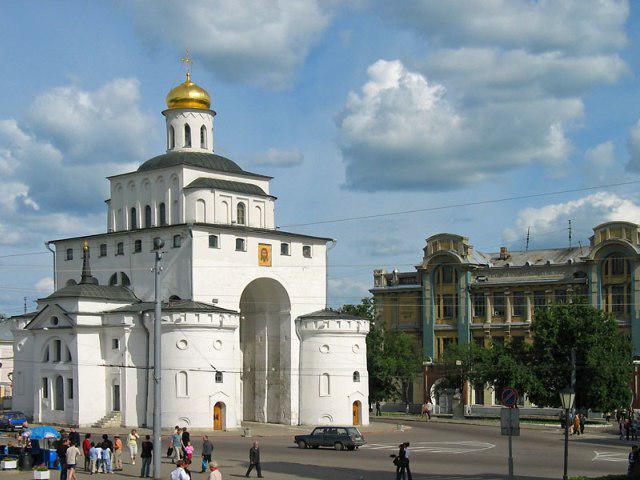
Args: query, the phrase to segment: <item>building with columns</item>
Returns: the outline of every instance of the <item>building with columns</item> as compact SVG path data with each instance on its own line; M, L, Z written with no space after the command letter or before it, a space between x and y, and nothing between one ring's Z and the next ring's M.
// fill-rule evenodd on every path
M365 339L369 326L366 320L337 313L326 308L327 238L279 230L275 220L276 197L270 191L271 177L245 170L232 160L213 153L214 113L209 94L187 75L185 82L172 89L166 97L166 152L143 162L136 170L109 177L106 232L47 242L54 255L54 293L38 301L37 311L13 318L13 407L30 415L38 422L63 424L140 426L151 424L153 400L151 370L153 366L154 280L154 239L164 240L161 277L163 428L178 425L222 429L238 427L243 420L289 424L368 424L368 388Z
M448 345L473 342L486 347L495 342L531 342L531 323L536 309L553 302L566 302L573 297L586 297L591 304L614 315L621 331L630 332L635 356L640 354L640 225L628 222L607 222L593 228L593 233L588 246L522 251L510 251L503 246L497 254L477 251L464 236L444 233L427 238L421 263L411 272L375 270L373 293L379 316L388 327L401 330L413 335L422 347L427 360L423 374L418 376L411 389L413 402L423 402L429 397L444 411L450 409L450 398L435 398L434 387L439 378L438 363ZM499 404L492 389L484 386L468 386L464 396L466 405L492 405ZM639 392L637 378L633 383L636 399Z

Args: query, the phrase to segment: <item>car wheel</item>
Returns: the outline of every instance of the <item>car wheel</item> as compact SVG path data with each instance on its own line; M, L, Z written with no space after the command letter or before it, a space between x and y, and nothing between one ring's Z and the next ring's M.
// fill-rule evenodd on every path
M307 447L307 445L305 441L301 440L300 439L297 443L299 448L302 449L308 448Z
M338 451L342 451L344 449L344 445L342 443L338 442L337 441L334 445L335 450Z
M350 451L352 451L356 449L356 447L354 446L349 446L348 449Z
M317 449L319 448L319 445L313 445L312 448Z

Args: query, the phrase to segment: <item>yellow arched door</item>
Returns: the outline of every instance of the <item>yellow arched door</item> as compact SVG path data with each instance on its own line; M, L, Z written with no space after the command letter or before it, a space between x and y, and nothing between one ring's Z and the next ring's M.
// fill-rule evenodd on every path
M359 425L360 423L360 403L359 401L355 401L352 406L353 416L353 425Z
M214 416L213 429L216 430L223 430L222 421L222 408L220 402L219 402L214 405Z

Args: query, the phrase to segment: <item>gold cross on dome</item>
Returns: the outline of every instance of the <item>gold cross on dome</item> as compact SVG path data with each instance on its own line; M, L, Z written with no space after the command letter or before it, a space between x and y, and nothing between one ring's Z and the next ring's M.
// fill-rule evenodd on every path
M195 63L190 54L190 52L188 48L187 47L185 57L180 58L180 62L184 63L186 66L188 76L191 72L191 66Z

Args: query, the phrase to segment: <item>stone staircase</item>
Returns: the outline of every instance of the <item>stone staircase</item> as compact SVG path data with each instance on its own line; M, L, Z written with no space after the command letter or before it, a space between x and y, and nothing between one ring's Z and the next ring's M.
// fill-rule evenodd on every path
M92 425L93 428L109 428L120 427L122 422L121 413L118 411L112 411L97 422Z

